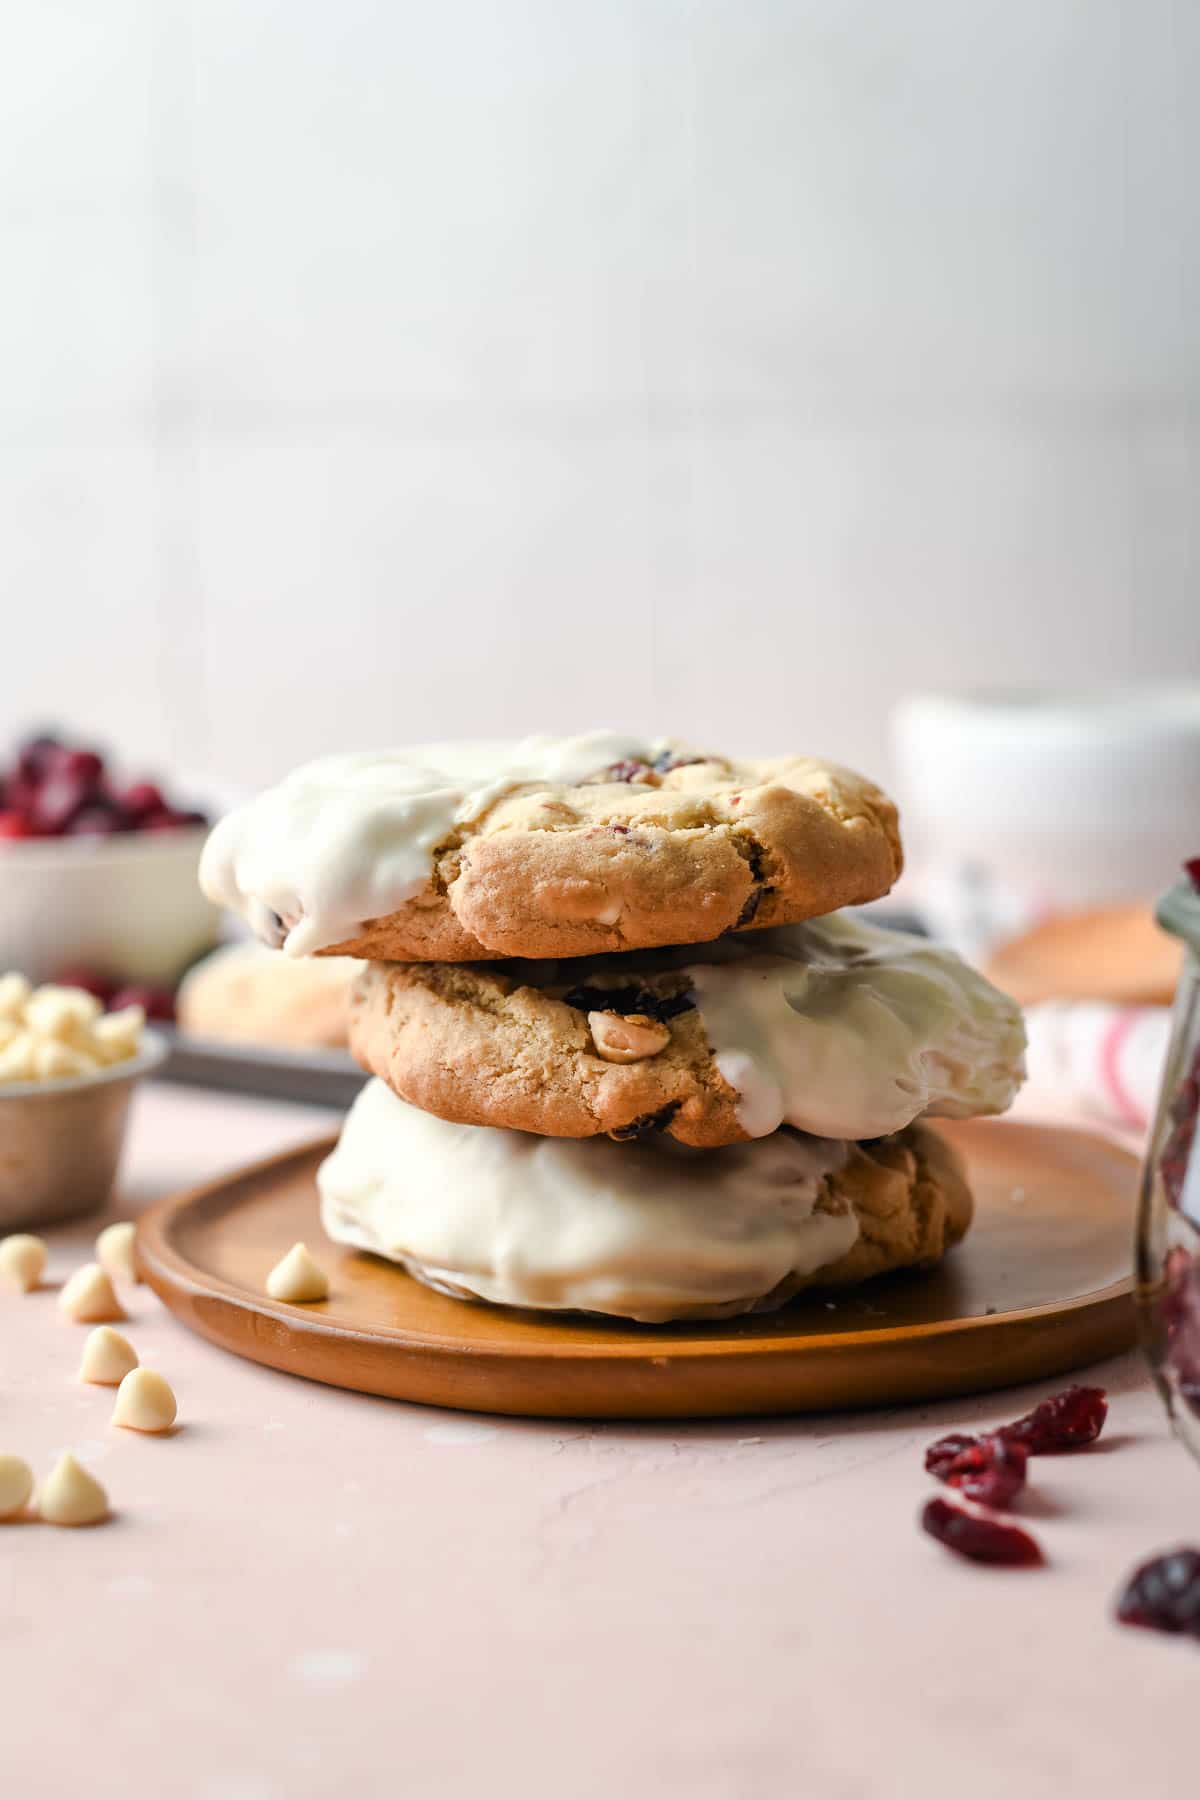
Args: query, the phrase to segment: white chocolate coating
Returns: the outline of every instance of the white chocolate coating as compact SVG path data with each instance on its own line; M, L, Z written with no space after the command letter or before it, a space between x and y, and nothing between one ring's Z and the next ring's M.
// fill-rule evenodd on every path
M762 1142L700 1152L663 1138L621 1145L607 1139L557 1140L509 1130L449 1123L405 1103L373 1079L354 1102L338 1146L318 1172L323 1224L332 1238L403 1264L433 1285L511 1306L581 1310L656 1322L715 1306L742 1311L793 1274L808 1274L844 1256L859 1235L852 1214L814 1212L821 1180L845 1162L846 1146L782 1132Z
M680 951L718 1069L739 1095L738 1121L756 1139L785 1124L817 1136L858 1140L890 1135L924 1114L959 1117L1000 1112L1009 1107L1024 1073L1025 1034L1019 1007L952 952L913 935L878 928L843 912L807 923L722 939L699 963Z
M200 882L208 898L243 915L261 938L295 956L305 955L355 937L367 920L383 917L423 890L431 878L433 851L458 826L468 824L508 792L523 784L575 785L623 759L654 760L663 746L623 735L599 732L566 738L535 736L512 742L471 742L425 746L391 752L336 755L313 761L224 818L211 833L201 861Z

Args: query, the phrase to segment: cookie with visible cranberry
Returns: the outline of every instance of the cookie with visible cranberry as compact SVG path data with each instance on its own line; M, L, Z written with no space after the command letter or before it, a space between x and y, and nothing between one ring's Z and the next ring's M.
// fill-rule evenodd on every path
M921 939L843 915L724 938L713 944L577 960L483 964L369 964L358 980L351 1006L350 1043L359 1061L404 1099L449 1120L571 1138L663 1130L688 1145L713 1147L766 1135L782 1124L822 1137L870 1139L901 1129L923 1113L960 1116L1004 1111L1022 1078L1025 1037L1018 1007L951 952Z
M334 953L381 960L455 961L590 954L711 940L724 933L803 919L883 896L898 877L902 862L896 810L881 790L851 772L808 757L737 762L662 740L650 742L597 733L573 739L530 739L516 745L448 745L375 756L331 757L297 772L220 823L205 852L201 879L210 897L243 913L262 938L295 954Z

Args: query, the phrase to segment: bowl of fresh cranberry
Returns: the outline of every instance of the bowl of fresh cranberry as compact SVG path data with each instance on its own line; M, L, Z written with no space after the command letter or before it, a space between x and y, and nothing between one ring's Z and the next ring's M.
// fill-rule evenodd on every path
M155 781L121 779L97 750L44 731L25 740L0 769L0 966L21 967L34 981L58 980L66 969L88 968L117 988L135 984L156 988L172 986L187 966L215 942L217 914L197 887L198 862L209 822L204 812L168 797Z

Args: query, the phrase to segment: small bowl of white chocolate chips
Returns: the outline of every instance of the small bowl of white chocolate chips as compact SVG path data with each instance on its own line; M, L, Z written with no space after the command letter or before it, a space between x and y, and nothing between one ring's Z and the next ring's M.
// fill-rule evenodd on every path
M140 1007L105 1014L95 997L79 989L51 985L34 988L21 974L0 974L0 1137L5 1151L0 1161L0 1234L19 1226L55 1222L100 1208L109 1197L118 1165L134 1083L165 1060L168 1048L161 1037L147 1029Z

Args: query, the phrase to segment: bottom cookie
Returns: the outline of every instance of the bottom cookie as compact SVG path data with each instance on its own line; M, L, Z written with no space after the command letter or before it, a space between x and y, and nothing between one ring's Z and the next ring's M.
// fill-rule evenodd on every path
M804 1287L847 1286L896 1268L933 1265L963 1237L973 1204L959 1157L936 1133L920 1125L865 1145L812 1138L784 1128L764 1138L715 1150L697 1150L663 1137L625 1145L605 1139L559 1140L499 1128L458 1125L411 1107L376 1078L362 1091L347 1118L338 1146L318 1171L323 1223L330 1238L399 1263L417 1278L456 1296L522 1308L581 1311L656 1323L685 1318L719 1318L781 1306Z

